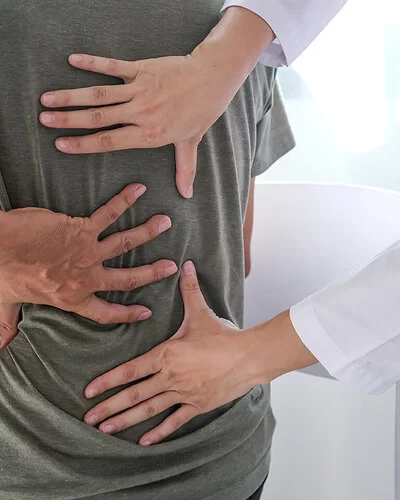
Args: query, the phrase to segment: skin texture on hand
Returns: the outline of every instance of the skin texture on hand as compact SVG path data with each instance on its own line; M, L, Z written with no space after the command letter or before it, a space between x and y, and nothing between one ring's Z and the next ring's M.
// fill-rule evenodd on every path
M142 184L134 184L127 187L87 218L72 217L40 208L17 209L0 215L1 230L0 249L0 328L1 348L5 347L17 333L17 324L21 303L29 303L50 305L66 311L70 311L104 324L127 323L150 318L151 310L138 305L126 306L108 303L94 295L97 291L129 291L172 275L177 271L176 263L166 260L161 260L152 264L131 269L117 269L105 267L103 262L129 251L155 238L171 226L171 221L167 216L156 215L143 225L107 237L99 242L99 235L129 209L146 190Z
M190 55L146 60L134 62L103 58L85 54L74 54L68 59L71 65L80 69L117 77L123 80L124 84L48 92L41 97L41 103L48 108L92 107L86 110L46 112L40 114L40 122L50 128L99 129L113 125L125 125L119 129L102 131L83 137L63 137L56 140L56 148L67 154L95 153L136 148L155 148L174 143L176 155L176 182L178 190L183 197L192 198L197 160L197 148L205 133L224 112L254 66L265 47L272 42L274 35L268 25L254 13L238 7L228 8L220 22L207 38Z
M200 290L193 264L189 261L183 266L180 282L180 287L185 309L184 320L180 329L172 338L145 354L99 377L89 384L85 391L86 397L93 397L106 391L111 388L136 381L144 377L151 376L145 381L135 384L96 406L85 415L85 422L92 425L102 422L99 429L107 433L114 433L136 424L153 416L176 404L181 404L180 408L157 427L142 437L140 441L142 445L154 444L159 442L197 415L210 411L245 394L256 383L243 375L248 348L245 337L238 328L229 321L218 318L208 307Z
M313 364L317 361L302 343L294 330L287 311L268 322L250 330L240 330L228 321L217 317L207 305L200 290L193 264L187 261L181 273L180 285L185 311L184 320L180 329L172 338L145 354L95 379L86 387L85 396L90 399L112 388L128 384L132 385L92 408L85 416L84 421L91 426L99 424L99 430L105 433L113 434L146 420L177 404L181 406L159 425L141 437L139 444L146 446L157 444L196 416L212 410L245 394L255 385L269 382L280 375ZM136 382L146 377L146 381Z

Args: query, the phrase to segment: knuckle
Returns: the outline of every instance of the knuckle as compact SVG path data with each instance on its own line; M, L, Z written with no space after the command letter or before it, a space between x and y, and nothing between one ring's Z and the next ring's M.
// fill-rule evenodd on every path
M14 324L14 326L6 322L4 322L0 320L0 331L5 334L8 335L15 335L17 332L17 328Z
M130 406L135 406L141 400L141 396L139 392L135 389L132 389L129 393L129 400Z
M154 267L153 272L153 280L156 281L160 281L165 277L164 274L164 266L162 265L158 265Z
M62 106L69 107L71 103L71 96L69 92L67 91L60 91L57 96L58 97L59 105Z
M161 357L161 363L163 367L167 368L170 377L172 375L171 368L175 366L176 357L173 346L173 340L168 343L172 345L165 346L165 347L162 352Z
M127 364L124 368L123 366L122 376L124 381L129 382L136 380L136 371L135 367L131 364Z
M79 137L74 137L69 139L69 145L71 150L77 152L81 151L82 149L82 143Z
M129 291L138 288L139 284L140 285L137 278L133 275L127 278L124 285L124 291Z
M154 218L148 222L146 226L146 232L147 238L149 241L153 239L159 235L160 231L160 223L158 219L159 218Z
M132 206L133 202L131 198L127 195L125 194L121 196L123 204L124 204L126 210Z
M199 290L199 285L197 281L193 278L189 278L191 279L187 279L184 284L184 289L190 292L194 292Z
M87 290L88 286L86 277L77 277L75 278L70 280L69 285L69 289L75 292L76 292L82 289Z
M76 263L76 267L79 269L87 269L91 268L94 264L96 264L95 260L93 256L86 255L79 258Z
M105 122L105 116L104 111L103 111L99 109L93 109L95 110L91 110L91 121L92 125L99 127L103 125Z
M53 302L55 307L59 308L60 309L68 311L72 311L76 306L76 301L70 297L66 296L67 297L56 297Z
M56 113L56 120L58 123L58 125L63 127L64 128L69 128L70 122L71 122L69 112L63 111Z
M102 132L97 135L97 141L100 149L103 151L107 152L112 150L113 145L113 141L111 135L107 132Z
M117 70L118 64L117 60L112 58L108 60L108 70L111 72L115 72Z
M113 222L117 220L119 216L119 213L114 209L113 205L105 205L105 212L106 216L109 221Z
M159 125L153 125L146 127L144 127L143 132L143 139L147 144L156 146L162 144L162 139L165 135L166 131L164 127ZM149 114L153 111L151 109L144 114Z
M106 88L104 87L95 87L93 90L93 100L94 104L98 105L102 105L106 103L107 101L108 96L108 92Z
M90 217L75 217L72 219L72 223L76 224L82 231L84 233L90 232L92 229L92 222Z
M149 417L154 416L156 413L156 409L154 405L151 402L147 401L143 404L145 414Z
M126 253L133 249L135 247L135 243L133 239L133 238L125 236L127 235L122 235L121 238L121 253Z

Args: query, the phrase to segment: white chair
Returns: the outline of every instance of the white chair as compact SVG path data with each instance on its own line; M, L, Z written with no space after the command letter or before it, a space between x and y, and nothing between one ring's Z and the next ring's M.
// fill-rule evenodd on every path
M254 235L252 245L252 272L246 284L245 311L245 322L248 327L271 318L343 274L367 261L400 237L400 193L379 189L348 185L272 183L268 184L257 184L256 191ZM394 469L397 473L395 500L400 500L400 384L397 391L396 434L397 451ZM330 377L321 366L317 365L306 372L317 375ZM316 379L302 374L298 383L309 385L317 384ZM379 405L382 400L369 398L367 402L363 401L362 405ZM335 391L349 391L335 382L325 382L330 388L335 383ZM301 497L290 497L266 496L275 500L296 500ZM295 432L296 419L294 414L291 432ZM374 470L364 470L365 475L374 474ZM356 498L348 497L352 500L365 500ZM380 496L382 500L393 499ZM306 500L326 500L310 498ZM326 499L331 498L327 492Z

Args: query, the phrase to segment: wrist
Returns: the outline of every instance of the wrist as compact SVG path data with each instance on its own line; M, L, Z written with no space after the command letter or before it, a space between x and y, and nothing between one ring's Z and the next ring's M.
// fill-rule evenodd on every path
M269 25L260 17L256 14L245 8L239 7L230 7L226 11L221 20L208 36L194 51L192 55L194 56L206 54L212 55L217 61L219 68L229 72L231 76L236 76L241 85L255 66L261 55L273 40L275 36Z
M248 360L248 364L251 369L254 385L268 383L280 376L289 372L310 366L318 362L318 361L302 342L291 322L289 311L285 311L267 322L244 332L248 337L248 341L250 346Z

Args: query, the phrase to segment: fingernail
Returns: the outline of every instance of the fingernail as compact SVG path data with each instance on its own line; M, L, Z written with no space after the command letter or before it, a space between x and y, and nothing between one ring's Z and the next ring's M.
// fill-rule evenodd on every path
M88 399L89 397L89 399L94 397L98 394L96 390L94 389L89 389L85 391L85 394Z
M195 269L194 265L192 261L187 261L183 266L183 270L185 275L195 275Z
M45 112L43 114L42 112L40 116L42 124L50 124L54 122L55 120L55 116L53 113L49 113Z
M159 228L159 232L161 233L167 230L171 227L172 224L170 219L168 218L166 218L160 223Z
M85 422L90 425L96 425L98 422L99 421L97 416L95 415L90 415L89 417L85 418Z
M164 269L164 277L168 277L176 273L177 272L177 268L176 264L173 263L169 265Z
M113 433L117 430L116 429L115 425L111 424L106 424L100 428L100 431L104 433L109 434Z
M151 445L152 444L150 440L145 440L144 442L140 443L141 445L147 447Z
M193 196L193 185L190 185L192 186L187 187L185 191L185 194L187 198L192 198Z
M137 197L138 197L142 196L145 192L146 191L146 187L143 185L138 186L135 190L135 193Z
M143 321L148 319L152 316L152 312L150 311L149 311L141 313L138 317L138 321Z
M42 103L46 106L50 106L56 104L56 98L55 93L51 92L49 92L42 95Z
M70 62L76 64L82 63L84 60L83 56L78 54L74 54L70 56Z
M56 146L59 150L64 151L68 150L68 141L61 139L63 140L57 140L56 142Z

